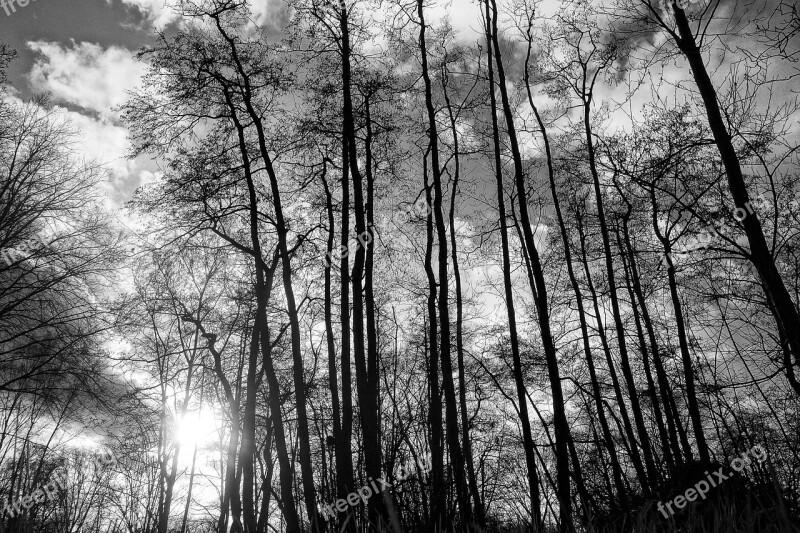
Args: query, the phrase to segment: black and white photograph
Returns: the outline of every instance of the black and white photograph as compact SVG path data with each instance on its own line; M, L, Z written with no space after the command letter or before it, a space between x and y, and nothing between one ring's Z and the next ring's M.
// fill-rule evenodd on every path
M796 0L0 0L0 533L800 533L800 2Z

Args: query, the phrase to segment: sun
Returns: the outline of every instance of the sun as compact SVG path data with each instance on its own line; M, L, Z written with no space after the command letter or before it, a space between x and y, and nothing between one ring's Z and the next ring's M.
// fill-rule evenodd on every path
M177 420L175 432L175 442L179 444L183 447L189 447L200 446L210 441L213 437L217 430L218 426L217 422L212 412L204 410L201 411L189 412Z

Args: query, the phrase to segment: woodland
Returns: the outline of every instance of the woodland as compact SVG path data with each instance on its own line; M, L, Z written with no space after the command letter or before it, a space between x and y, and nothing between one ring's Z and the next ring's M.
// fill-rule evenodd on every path
M118 113L130 132L130 157L151 157L160 164L159 178L140 187L118 212L109 210L98 189L107 169L72 150L77 131L45 95L14 100L4 74L17 53L4 45L0 54L0 533L600 532L799 532L800 526L800 205L797 199L800 162L800 15L795 0L451 0L274 0L269 23L255 23L247 0L181 0L179 25L157 34L136 56L148 68L143 88L132 89ZM24 499L57 478L59 490Z

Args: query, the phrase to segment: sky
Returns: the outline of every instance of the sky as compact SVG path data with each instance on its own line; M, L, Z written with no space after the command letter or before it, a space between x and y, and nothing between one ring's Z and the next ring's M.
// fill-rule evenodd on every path
M169 7L178 0L0 0L0 41L15 49L18 55L9 68L8 75L14 99L26 100L35 94L47 93L57 112L65 115L79 132L80 143L77 148L88 157L105 165L108 170L108 181L102 184L109 210L115 210L129 200L137 187L158 179L159 164L145 156L129 161L127 131L114 108L124 102L127 92L137 89L147 66L134 58L137 49L155 41L156 31L169 31L175 27L175 11ZM473 34L478 16L477 3L470 0L452 0L458 7L438 5L436 15L448 14L454 26ZM274 12L280 4L274 0L251 0L256 23L269 24L276 19Z
M110 211L121 206L130 198L137 186L152 180L158 170L157 164L149 159L128 160L127 131L112 108L123 103L127 91L136 87L147 67L134 59L136 50L154 40L154 29L166 27L169 13L164 11L161 0L148 7L147 2L125 0L37 0L21 5L26 0L4 0L0 6L0 40L17 51L17 59L11 63L8 74L14 97L23 101L35 94L49 94L56 112L67 117L78 132L78 151L108 168L108 179L101 184Z
M128 133L115 108L123 104L129 91L136 90L148 66L136 60L135 55L140 48L155 41L157 31L170 32L175 26L176 16L169 4L178 0L0 0L0 42L16 50L17 56L7 71L13 100L24 101L36 94L48 94L55 112L68 118L78 134L77 152L103 165L107 170L108 179L101 184L108 211L118 211L132 196L136 188L158 178L159 164L148 157L129 159ZM266 22L270 16L267 0L252 0L256 20Z
M128 132L115 109L125 101L127 93L138 88L148 65L135 59L136 50L155 41L157 31L169 32L175 28L176 14L169 4L177 4L180 0L0 0L0 41L17 50L18 57L10 66L9 77L16 99L25 100L37 93L48 93L57 112L65 115L75 127L81 140L77 148L90 158L104 164L108 170L107 178L101 185L106 198L107 209L129 228L134 224L120 208L131 198L136 188L158 179L160 164L146 156L129 159ZM452 0L449 6L443 2L432 3L428 23L447 15L463 40L478 40L480 13L476 0ZM273 26L283 18L275 16L284 0L250 0L256 22ZM686 79L686 66L679 61L653 73L667 79ZM530 142L522 142L527 155L534 156L542 149L529 138ZM634 98L634 108L651 99L650 91L641 91ZM545 1L541 7L554 9L559 2ZM621 113L617 125L624 123L626 116ZM724 75L725 68L715 72Z
M137 90L148 66L134 57L138 49L155 41L157 31L172 31L178 19L169 4L177 4L180 0L0 0L0 41L16 49L18 57L11 65L8 73L14 99L25 100L38 93L48 93L56 111L69 119L77 130L80 141L76 148L90 159L101 162L107 168L107 179L101 183L108 211L117 213L117 218L129 227L134 224L120 208L131 198L137 187L158 180L161 165L147 156L130 159L128 132L115 109L124 103L128 92ZM447 15L463 40L478 40L480 13L476 0L452 0L449 5L439 1L431 5L433 12L427 18L430 23ZM256 22L273 27L283 21L276 14L284 4L283 0L250 0ZM665 65L656 65L649 74L675 82L687 78L687 66L681 60ZM711 67L718 60L720 68L711 69L716 82L721 82L731 58L727 56L718 59L712 54ZM542 148L531 137L523 137L523 149L528 156L536 157ZM631 111L652 99L652 94L645 89L632 97ZM614 122L615 127L626 123L626 114L617 110ZM601 92L618 92L620 87L600 87ZM546 0L541 6L552 9L559 3ZM777 87L776 92L785 91L786 87Z

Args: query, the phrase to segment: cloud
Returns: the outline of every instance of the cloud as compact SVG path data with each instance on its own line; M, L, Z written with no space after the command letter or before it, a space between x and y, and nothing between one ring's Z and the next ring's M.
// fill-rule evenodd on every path
M142 185L159 181L163 176L154 161L145 156L134 159L127 158L129 149L128 130L107 118L88 115L56 105L50 109L55 120L67 120L76 134L66 148L70 154L79 160L84 159L102 166L103 175L97 185L97 190L103 198L102 206L108 213L116 213L117 221L129 227L134 227L136 222L120 209L132 196L136 188ZM15 94L8 94L3 98L6 103L16 106L23 106L27 103Z
M105 169L107 176L99 185L106 198L107 208L116 209L130 199L137 187L159 181L163 175L157 168L152 160L145 156L134 159L128 159L129 143L128 130L105 119L98 119L61 108L58 110L65 115L78 132L78 141L74 147L75 151L98 163Z
M261 24L267 24L270 20L273 13L269 5L269 0L250 0L250 7L253 13L256 23Z
M140 12L144 15L152 26L157 29L162 29L169 24L176 21L179 18L177 8L179 1L175 0L122 0L123 3L129 5L137 7ZM107 0L109 4L112 0Z
M131 198L135 189L140 185L158 180L161 174L155 174L147 168L153 164L146 158L128 159L129 146L128 130L106 118L88 116L56 105L55 111L68 120L77 132L76 142L70 146L74 154L84 156L102 166L105 171L106 176L98 185L104 196L107 210L116 210Z
M180 16L180 0L122 0L123 3L137 8L154 28L160 30L170 24L179 20ZM270 0L250 0L249 3L255 23L261 25L267 25L271 24L276 16L275 7L270 5ZM110 3L112 0L106 0Z
M135 189L142 184L158 180L158 176L146 168L147 160L142 158L128 159L129 142L127 129L103 117L94 117L56 106L55 111L68 120L77 132L76 142L70 146L74 154L84 157L102 166L107 176L98 184L106 199L106 207L111 210L117 209L132 196Z
M62 108L59 108L78 132L78 142L75 147L87 157L103 165L110 172L112 181L130 180L133 172L134 162L125 157L129 146L127 138L128 130L115 124L103 118L99 119Z
M96 113L105 118L118 118L111 108L123 103L126 98L126 91L137 87L147 68L145 64L134 59L133 52L124 48L112 46L105 49L99 45L85 42L63 46L58 43L39 41L27 42L28 47L40 55L33 64L29 77L30 84L34 90L50 93L56 102L68 103Z

